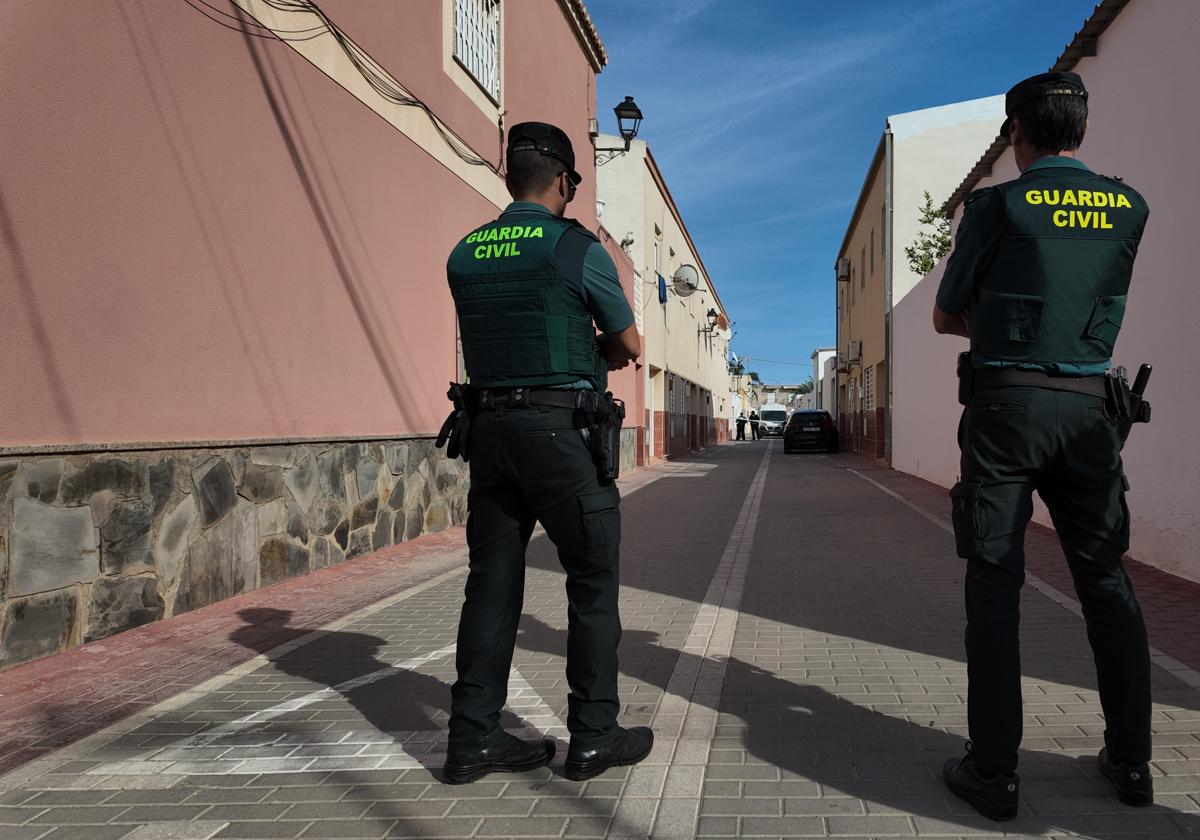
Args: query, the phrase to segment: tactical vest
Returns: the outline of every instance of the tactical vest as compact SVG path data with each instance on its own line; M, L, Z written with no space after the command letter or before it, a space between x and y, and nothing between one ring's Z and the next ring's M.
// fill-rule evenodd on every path
M605 388L607 369L596 349L596 332L586 304L581 271L584 253L596 237L574 221L534 211L506 211L498 219L472 232L453 249L446 269L458 316L465 365L471 384L478 387L563 386L587 379L597 391ZM555 262L560 240L571 230L578 243L561 267Z
M979 356L1002 362L1054 365L1102 365L1110 361L1124 315L1133 264L1149 211L1140 193L1121 182L1076 167L1037 167L1018 179L973 193L968 202L983 200L1002 203L1005 229L979 279L970 313L972 347Z

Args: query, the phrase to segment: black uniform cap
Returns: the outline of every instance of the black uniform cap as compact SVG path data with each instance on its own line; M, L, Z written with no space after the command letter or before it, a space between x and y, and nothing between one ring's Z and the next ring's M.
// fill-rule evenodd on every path
M1005 108L1006 118L1001 128L1001 134L1007 136L1011 125L1011 120L1015 111L1024 104L1046 96L1059 95L1081 96L1086 102L1088 95L1082 79L1078 74L1070 72L1047 72L1030 77L1014 85L1006 94Z
M553 125L539 122L525 122L513 126L509 131L507 155L511 155L514 151L533 150L557 159L566 165L571 183L577 185L582 181L582 177L575 169L575 158L572 145L565 132Z

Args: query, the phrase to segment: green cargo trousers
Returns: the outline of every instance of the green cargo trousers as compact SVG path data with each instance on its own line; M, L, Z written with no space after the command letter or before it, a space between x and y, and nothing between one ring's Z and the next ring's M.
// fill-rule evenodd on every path
M1116 422L1110 417L1105 400L1091 395L1029 387L1005 387L976 391L960 422L961 480L951 491L957 554L967 560L966 589L969 732L977 765L983 773L1011 773L1016 769L1022 729L1019 641L1019 600L1024 578L1024 533L1033 511L1032 492L1036 490L1052 516L1083 610L1097 671L1099 694L1106 722L1105 743L1114 762L1142 763L1151 759L1150 661L1144 619L1121 560L1129 545L1129 519Z
M620 518L618 488L602 485L572 409L536 406L479 411L473 418L470 434L470 479L467 531L469 570L458 633L456 661L457 679L452 689L449 748L467 750L490 745L501 734L500 723L523 602L525 552L536 521L541 523L556 548L567 579L568 625L566 677L569 685L567 726L574 741L586 745L598 743L614 730L619 707L617 646L622 634L618 610Z

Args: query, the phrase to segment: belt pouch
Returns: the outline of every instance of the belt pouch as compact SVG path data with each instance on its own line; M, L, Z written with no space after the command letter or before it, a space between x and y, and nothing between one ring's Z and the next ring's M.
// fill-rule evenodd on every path
M958 402L964 407L969 405L974 385L974 369L972 364L970 351L966 351L959 354L957 364L958 388Z

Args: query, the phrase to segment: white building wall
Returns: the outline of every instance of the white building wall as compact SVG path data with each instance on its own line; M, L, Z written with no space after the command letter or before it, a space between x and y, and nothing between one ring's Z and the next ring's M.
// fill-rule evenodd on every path
M831 403L826 401L823 395L824 378L826 374L827 363L836 357L836 352L834 348L820 348L812 352L813 371L812 375L813 391L812 408L818 408L832 412Z
M837 386L836 363L836 355L831 355L823 364L822 377L820 381L821 393L819 408L829 412L835 420L838 416L839 408L836 402Z
M725 420L733 407L727 364L729 345L729 330L700 331L709 327L706 314L710 308L725 313L714 293L712 283L652 173L652 160L645 142L633 140L630 151L597 167L598 196L604 203L604 226L619 240L633 240L626 249L641 277L641 318L639 326L642 335L647 409L651 412L671 411L668 432L678 439L686 427L688 414ZM701 276L701 289L685 299L668 289L666 303L659 303L657 280L659 271L668 280L682 264L695 265ZM616 136L600 135L596 143L601 148L621 146L623 142ZM671 376L675 376L675 409L671 410ZM710 427L710 435L715 435L715 424Z
M1154 408L1152 424L1136 426L1122 456L1133 490L1127 495L1132 517L1131 557L1200 582L1200 438L1194 430L1200 412L1200 378L1195 374L1200 347L1196 324L1200 303L1200 287L1195 270L1200 261L1200 239L1194 232L1196 178L1188 167L1200 127L1200 97L1192 81L1200 76L1200 52L1193 47L1200 34L1200 4L1168 0L1134 0L1100 38L1098 56L1083 59L1076 68L1089 87L1090 127L1079 157L1097 172L1122 176L1145 196L1152 211L1136 264L1128 310L1114 358L1133 372L1142 361L1156 366L1147 395ZM929 316L943 266L937 267L895 309L895 337L893 466L949 487L958 475L955 431L960 411L955 398L954 356L967 342L933 334ZM1012 154L1008 149L979 188L1017 176ZM1037 520L1049 525L1044 509L1039 504Z
M1000 95L890 116L887 121L893 137L894 157L892 194L893 208L893 305L905 297L920 280L920 276L910 270L904 249L911 245L922 228L919 222L924 190L930 192L936 208L947 199L995 137L1004 118L1004 96Z

